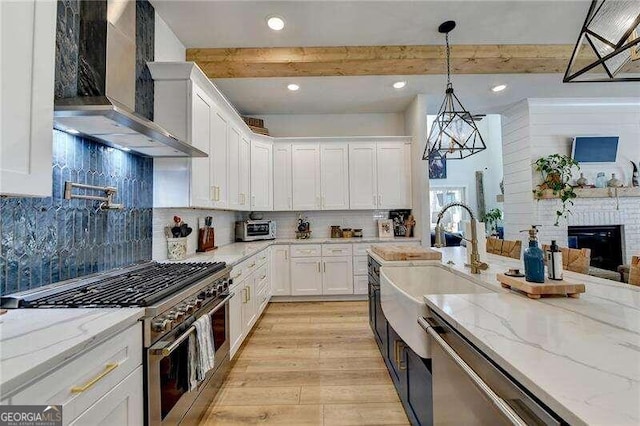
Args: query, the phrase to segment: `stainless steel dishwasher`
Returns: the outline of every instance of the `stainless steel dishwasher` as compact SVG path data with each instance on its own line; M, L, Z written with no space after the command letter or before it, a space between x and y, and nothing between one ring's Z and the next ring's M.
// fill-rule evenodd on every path
M418 322L429 335L432 358L433 413L434 425L560 425L567 424L539 402L448 324L435 313L428 319L418 318Z

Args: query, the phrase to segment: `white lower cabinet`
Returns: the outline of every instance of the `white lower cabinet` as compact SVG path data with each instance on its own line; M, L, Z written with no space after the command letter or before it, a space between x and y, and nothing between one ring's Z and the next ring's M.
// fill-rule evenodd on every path
M242 305L242 322L244 334L248 333L248 332L256 321L256 317L255 288L255 279L256 275L254 272L251 276L244 280L244 285L242 291L243 300Z
M354 294L359 295L363 295L368 294L368 276L366 275L359 275L353 277L354 283Z
M277 245L272 247L271 287L273 296L287 296L291 295L291 285L290 262L289 258L290 252L290 247L287 245Z
M331 257L323 258L322 277L322 294L327 295L353 294L353 281L352 256L342 256L340 257Z
M302 258L291 258L291 271L292 295L322 295L322 282L321 261L321 257L306 257Z
M143 370L141 365L136 370L112 389L92 406L69 424L75 426L93 426L97 425L104 426L135 426L142 425L144 421L144 404L142 387L143 375Z
M235 294L230 300L229 307L229 318L230 324L229 328L230 342L230 355L232 358L240 346L243 339L243 310L244 298L243 285L238 284L230 290Z

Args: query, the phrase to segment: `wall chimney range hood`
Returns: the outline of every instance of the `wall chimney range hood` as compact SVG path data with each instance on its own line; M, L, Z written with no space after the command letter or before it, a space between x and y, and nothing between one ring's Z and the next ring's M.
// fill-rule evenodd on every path
M75 135L80 135L112 147L151 157L208 157L207 153L176 137L162 127L134 112L135 99L136 27L136 1L122 0L80 1L78 48L77 96L57 98L54 105L54 128Z

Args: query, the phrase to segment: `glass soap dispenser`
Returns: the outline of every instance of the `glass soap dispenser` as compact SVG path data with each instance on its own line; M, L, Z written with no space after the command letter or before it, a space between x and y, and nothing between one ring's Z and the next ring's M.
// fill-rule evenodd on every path
M540 247L539 247L537 235L538 232L537 225L532 225L530 229L521 231L522 232L529 232L529 243L528 248L524 250L523 259L524 262L525 278L527 282L544 283L545 281L544 264L544 253Z

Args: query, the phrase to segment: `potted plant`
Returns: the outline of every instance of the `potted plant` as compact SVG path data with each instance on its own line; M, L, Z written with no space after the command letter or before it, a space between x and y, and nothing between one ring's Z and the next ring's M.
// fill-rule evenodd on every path
M494 208L485 213L482 218L483 222L487 225L486 229L490 236L498 235L497 225L498 221L502 219L502 211L498 208Z
M543 180L533 191L537 199L544 198L545 191L550 190L555 197L559 198L562 204L560 209L556 211L556 217L554 225L558 227L560 218L565 217L571 213L570 208L575 202L571 201L577 197L573 187L569 184L573 171L579 171L580 167L576 161L565 155L557 154L553 154L546 157L542 157L535 161L533 165L535 170L541 173Z

